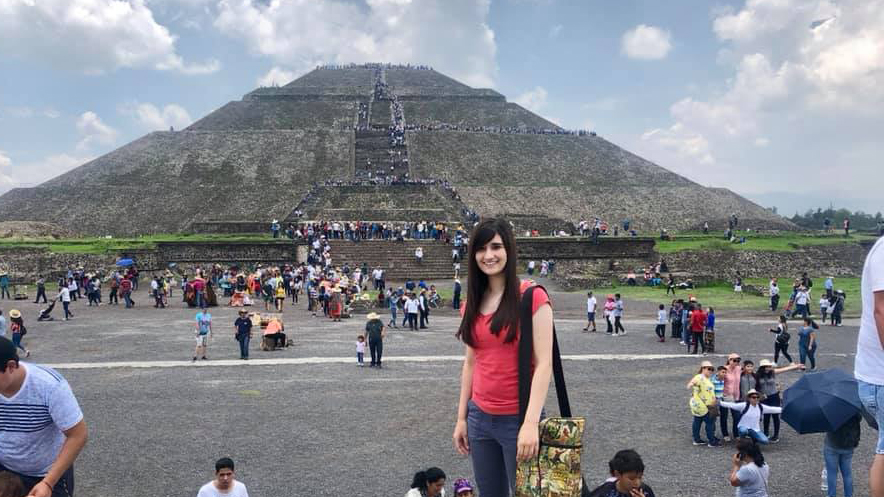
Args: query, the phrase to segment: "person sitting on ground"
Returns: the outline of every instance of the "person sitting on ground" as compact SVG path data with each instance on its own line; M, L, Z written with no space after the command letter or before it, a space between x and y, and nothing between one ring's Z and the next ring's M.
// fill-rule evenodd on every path
M436 467L431 467L424 471L420 471L415 474L409 490L404 497L445 497L445 492L444 488L446 480L446 475L442 470Z
M639 454L633 450L622 450L617 452L609 462L610 477L601 485L589 493L589 497L655 497L653 490L647 484L643 483L644 464Z
M626 277L626 282L628 286L636 286L636 275L634 271L630 270Z
M764 459L759 446L752 439L742 438L736 444L737 453L732 458L733 467L729 479L731 486L739 487L737 496L769 497L767 486L770 470Z
M248 497L248 493L245 485L241 482L235 479L235 472L234 462L229 458L225 457L218 460L215 465L215 478L201 487L196 497Z
M269 320L263 332L263 335L266 341L272 341L274 348L284 348L287 343L287 338L284 332L284 325L278 317L274 316L269 319Z

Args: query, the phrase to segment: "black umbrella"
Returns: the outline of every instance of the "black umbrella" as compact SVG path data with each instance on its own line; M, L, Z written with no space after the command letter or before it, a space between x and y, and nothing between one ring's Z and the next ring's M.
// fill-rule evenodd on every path
M807 373L784 392L782 419L800 433L821 433L835 431L858 413L862 413L865 418L874 429L878 428L872 417L864 409L857 392L857 382L853 376L839 368L819 372Z

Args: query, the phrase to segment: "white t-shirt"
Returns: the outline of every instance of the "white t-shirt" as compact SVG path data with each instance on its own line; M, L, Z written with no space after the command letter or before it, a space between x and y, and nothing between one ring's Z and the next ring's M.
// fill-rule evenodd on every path
M20 362L20 366L24 368L26 377L19 391L13 397L5 397L0 393L0 465L19 473L31 476L42 477L47 473L58 455L65 440L64 432L79 423L83 418L83 414L66 380L54 370L31 363Z
M866 259L863 270L861 282L862 313L855 362L855 377L862 381L877 385L884 385L884 349L878 335L874 313L874 292L884 291L884 238L880 238L871 249Z
M807 305L808 303L809 296L807 292L803 291L799 291L796 297L796 304L801 305Z
M417 298L413 299L408 299L405 305L405 309L407 313L418 313L420 307Z
M665 325L667 321L668 315L666 311L661 309L662 310L658 310L657 317L657 324L660 325Z
M592 296L594 297L589 297L587 300L587 312L595 312L597 305L597 301L596 297Z
M220 491L215 487L214 482L209 482L201 487L196 497L248 497L248 493L245 485L237 480L234 480L232 488L228 492L224 493Z
M59 292L59 298L60 296L62 302L71 302L70 291L67 287L62 287Z
M738 427L743 427L760 432L761 430L760 426L761 414L780 414L782 411L782 407L777 407L765 405L761 408L754 406L750 406L742 416L738 423ZM746 408L747 402L734 402L720 401L720 406L731 409L741 414Z

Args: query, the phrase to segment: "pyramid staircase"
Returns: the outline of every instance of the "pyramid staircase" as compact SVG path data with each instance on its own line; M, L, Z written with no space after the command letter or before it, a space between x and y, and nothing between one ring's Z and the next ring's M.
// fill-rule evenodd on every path
M403 242L396 242L380 240L362 240L355 242L348 240L330 240L332 264L341 268L346 261L352 269L366 263L370 270L380 266L385 272L385 279L388 285L394 283L399 284L409 278L415 281L422 279L428 281L451 280L455 276L451 257L452 245L437 240L407 240ZM417 263L413 253L418 246L423 248L424 256L422 263ZM461 270L459 276L463 278L467 264L461 261Z

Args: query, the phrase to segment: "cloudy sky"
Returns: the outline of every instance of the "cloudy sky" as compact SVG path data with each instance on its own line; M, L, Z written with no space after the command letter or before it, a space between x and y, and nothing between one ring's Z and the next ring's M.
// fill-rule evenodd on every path
M179 0L0 0L0 190L37 184L153 130L180 128L259 85L284 84L319 63L379 61L423 63L473 86L491 88L568 128L591 128L611 141L705 185L727 187L787 215L810 207L834 205L874 212L883 210L880 130L884 128L884 0L671 0Z

